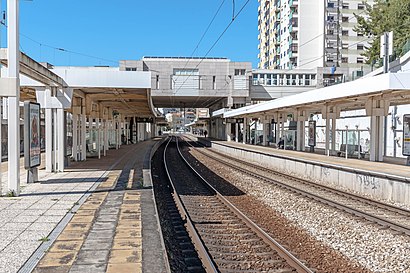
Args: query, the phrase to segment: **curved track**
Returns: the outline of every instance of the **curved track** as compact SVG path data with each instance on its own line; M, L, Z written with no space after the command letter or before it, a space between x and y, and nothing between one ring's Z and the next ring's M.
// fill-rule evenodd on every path
M313 272L308 268L237 209L193 169L183 156L179 150L177 137L168 143L164 153L164 162L174 193L174 198L182 217L186 222L187 229L207 272Z
M320 202L352 214L396 231L410 235L410 211L408 210L370 199L313 182L286 174L248 162L208 149L205 151L197 149L197 151L206 156L239 172L241 172L264 181L271 183Z

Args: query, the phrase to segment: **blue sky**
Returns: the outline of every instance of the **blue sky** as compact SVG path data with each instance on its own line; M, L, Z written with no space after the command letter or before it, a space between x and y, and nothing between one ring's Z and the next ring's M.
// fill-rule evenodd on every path
M46 61L55 65L75 65L84 66L103 65L118 66L118 60L139 59L143 56L190 56L209 23L220 5L224 2L220 11L213 24L204 38L194 56L204 56L209 49L232 19L232 12L233 0L159 0L155 1L137 0L119 0L115 1L101 0L20 0L20 35L21 50L28 54L38 61ZM227 57L234 61L251 61L256 68L257 64L257 9L258 1L251 0L208 56L217 57ZM235 12L238 12L247 0L235 0ZM91 58L83 55L95 56L103 59ZM65 52L54 48L61 48L71 52ZM5 41L4 32L1 41ZM6 5L3 0L3 10Z

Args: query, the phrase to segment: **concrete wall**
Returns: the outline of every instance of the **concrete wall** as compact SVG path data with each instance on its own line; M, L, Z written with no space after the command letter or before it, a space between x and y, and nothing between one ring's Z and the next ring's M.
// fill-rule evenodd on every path
M226 154L237 158L255 162L262 166L293 175L313 181L323 183L329 186L336 185L358 192L371 195L383 199L410 205L410 178L396 177L392 175L388 175L361 171L356 169L351 169L347 167L334 166L330 165L308 162L300 159L275 156L259 153L237 148L229 147L225 145L213 142L211 147Z

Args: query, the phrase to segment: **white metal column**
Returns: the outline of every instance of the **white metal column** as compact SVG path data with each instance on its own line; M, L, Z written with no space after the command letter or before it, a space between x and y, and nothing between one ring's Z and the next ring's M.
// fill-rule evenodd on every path
M326 121L325 136L325 155L329 156L330 154L330 149L329 151L330 143L330 119L327 115Z
M235 123L235 142L239 142L239 123Z
M54 163L53 142L53 113L52 109L45 109L45 130L46 150L46 172L52 172L55 170L53 169Z
M336 117L333 117L332 120L332 126L331 130L332 134L331 149L332 156L333 155L335 155L336 151L336 121L337 121Z
M227 122L226 122L225 126L226 128L225 133L226 131L226 140L228 141L232 141L231 132L231 123Z
M19 0L7 0L7 22L8 26L7 35L8 51L7 49L8 69L8 78L16 78L14 89L15 87L15 97L9 97L8 102L9 102L8 123L8 190L18 196L20 193L20 108L19 104L20 94L19 65L20 67L19 32Z
M370 154L370 161L383 161L384 147L384 117L382 116L371 116L371 128L370 137L371 141Z
M297 146L296 144L297 151L304 151L305 149L305 122L303 119L302 121L298 120L297 123Z
M265 118L265 121L263 123L263 140L262 144L263 146L267 146L268 131L269 123L268 124Z
M246 144L247 140L247 133L248 129L247 122L247 118L244 118L243 129L243 144Z
M102 147L101 142L101 123L99 118L96 119L97 133L97 142L98 156L99 160L101 157L101 145Z
M77 161L78 159L78 123L78 116L74 111L73 116L73 149L72 154L74 161Z
M57 155L56 158L56 171L59 172L63 172L64 170L64 166L65 144L65 140L64 142L65 136L65 126L64 113L64 109L60 108L56 110L56 120L55 124L56 132L56 141L57 139L56 148Z
M105 119L103 123L104 125L104 138L103 136L104 140L104 156L106 156L106 151L109 149L108 144L108 128L109 122L106 120Z
M80 117L81 119L81 139L80 137L81 145L81 155L80 159L81 161L86 160L86 117L83 113Z

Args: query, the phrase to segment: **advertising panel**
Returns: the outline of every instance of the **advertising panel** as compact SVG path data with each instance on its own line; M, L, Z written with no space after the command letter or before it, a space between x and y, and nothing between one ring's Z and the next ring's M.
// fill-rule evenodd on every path
M308 146L314 147L315 145L316 147L316 121L309 121L308 132Z
M72 114L67 112L66 117L66 154L64 155L68 156L72 156L73 140L73 121Z
M40 104L25 101L24 104L24 118L24 147L25 167L26 169L35 167L41 165L41 155L40 118Z
M407 114L403 116L403 147L402 151L403 155L408 156L410 156L410 114Z

